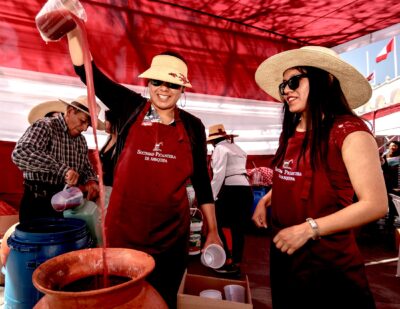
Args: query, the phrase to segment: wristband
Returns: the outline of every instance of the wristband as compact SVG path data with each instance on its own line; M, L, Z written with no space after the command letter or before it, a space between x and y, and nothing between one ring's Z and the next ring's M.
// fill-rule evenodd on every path
M314 233L314 235L312 237L313 240L317 240L321 238L320 235L318 224L316 222L313 218L307 218L306 220L310 225Z

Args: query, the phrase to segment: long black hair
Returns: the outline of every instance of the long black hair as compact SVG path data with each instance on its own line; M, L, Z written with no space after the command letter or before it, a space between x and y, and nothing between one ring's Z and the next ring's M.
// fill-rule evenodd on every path
M105 120L110 122L110 132L112 133L116 133L117 126L117 122L118 120L117 115L110 110L106 110L105 113Z
M304 66L294 68L306 74L309 81L309 93L306 106L306 135L303 141L301 151L297 160L305 159L305 154L309 143L310 145L310 160L312 169L315 170L316 166L320 163L326 162L329 138L330 131L337 115L355 115L347 101L340 86L340 82L331 74L323 70L313 67ZM294 135L297 126L301 119L301 114L294 113L290 112L287 102L283 101L283 121L279 147L272 162L273 166L282 163L287 147L288 139Z

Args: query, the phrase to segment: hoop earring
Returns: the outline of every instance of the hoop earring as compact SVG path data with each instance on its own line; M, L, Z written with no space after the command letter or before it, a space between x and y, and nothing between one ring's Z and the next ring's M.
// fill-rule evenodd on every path
M186 94L184 91L181 96L179 101L181 109L182 107L183 109L186 105ZM182 96L183 94L183 98L182 100Z

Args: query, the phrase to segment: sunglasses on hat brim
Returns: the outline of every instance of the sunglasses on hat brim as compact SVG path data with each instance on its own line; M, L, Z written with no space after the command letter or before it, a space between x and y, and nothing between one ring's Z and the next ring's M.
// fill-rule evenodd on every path
M283 82L278 86L280 95L285 95L285 93L284 91L287 85L291 90L296 90L299 86L299 85L301 78L307 77L307 74L303 73L304 74L300 74L292 76L289 80Z
M163 85L161 84L165 84L165 86L171 89L179 89L184 86L172 83L159 80L156 80L152 79L148 81L152 84L152 85L157 87Z

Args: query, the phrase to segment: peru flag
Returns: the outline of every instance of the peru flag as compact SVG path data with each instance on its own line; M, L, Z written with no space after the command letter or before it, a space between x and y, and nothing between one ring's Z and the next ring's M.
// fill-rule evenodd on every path
M374 72L371 73L366 77L367 81L371 81L374 77Z
M394 38L392 38L389 42L380 52L377 56L376 59L376 63L380 63L378 62L385 60L390 52L393 50L394 42Z

